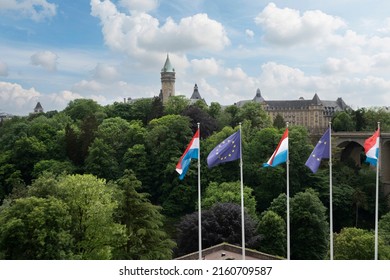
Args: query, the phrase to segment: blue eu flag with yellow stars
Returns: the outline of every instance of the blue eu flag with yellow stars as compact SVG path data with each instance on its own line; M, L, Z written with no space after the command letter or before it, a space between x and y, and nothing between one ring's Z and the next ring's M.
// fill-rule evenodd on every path
M237 132L233 134L227 138L214 148L210 153L207 158L208 167L210 168L225 162L233 161L240 158L240 131L237 131Z
M324 134L318 142L308 159L305 164L313 173L316 173L319 167L322 160L323 158L328 159L330 154L329 149L330 149L329 145L330 139L330 132L329 127Z

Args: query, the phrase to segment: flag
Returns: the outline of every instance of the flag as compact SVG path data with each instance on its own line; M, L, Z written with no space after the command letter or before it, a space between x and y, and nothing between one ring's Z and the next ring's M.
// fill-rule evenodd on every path
M210 153L207 158L208 167L210 168L225 162L233 161L240 158L240 131L237 131L237 132L233 134L227 138L215 147Z
M377 164L378 157L379 151L379 138L380 131L378 127L378 130L369 138L365 140L364 144L364 148L366 156L366 162L367 162L372 165L376 166Z
M268 161L268 162L263 164L263 167L270 167L268 166L274 167L278 165L287 161L288 151L288 129L287 127L276 149Z
M319 141L310 155L305 164L313 173L316 173L320 165L321 161L323 158L327 159L329 158L329 154L330 146L329 148L330 138L330 129L328 128Z
M179 178L181 181L184 177L189 167L192 158L197 159L198 159L199 147L199 129L198 129L187 147L185 151L179 160L176 166L176 171L180 174Z

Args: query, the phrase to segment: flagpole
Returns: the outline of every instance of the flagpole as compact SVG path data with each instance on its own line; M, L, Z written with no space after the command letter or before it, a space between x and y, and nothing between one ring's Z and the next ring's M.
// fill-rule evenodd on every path
M380 122L378 122L378 129L377 127L379 134L378 147L378 151L376 169L376 194L375 213L375 260L378 260L378 222L379 194L379 173L380 157L381 151L380 146Z
M242 259L245 260L245 229L244 204L243 175L243 169L242 150L242 130L241 132L242 126L240 121L239 125L240 133L240 168L241 188L241 215L242 235Z
M290 197L289 190L289 147L287 150L286 173L287 179L287 188L286 192L287 200L287 259L290 260L290 214L289 195ZM286 122L286 126L288 130L289 122Z
M333 123L329 122L329 191L330 199L329 203L330 207L329 206L330 232L330 260L333 260L334 256L333 255L333 207L332 190L333 186L332 185L332 142L331 138L332 134L332 124Z
M199 139L198 158L198 234L199 254L199 260L202 260L202 241L201 222L201 190L200 171L200 123L197 123L197 125L199 133Z

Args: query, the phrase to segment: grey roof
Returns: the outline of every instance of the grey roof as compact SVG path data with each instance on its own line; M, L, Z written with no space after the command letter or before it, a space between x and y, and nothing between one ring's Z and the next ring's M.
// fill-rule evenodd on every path
M335 101L324 100L320 100L320 99L316 93L313 98L314 99L308 100L301 99L297 100L287 100L273 101L275 100L265 101L265 102L269 107L277 109L306 109L310 106L321 106L327 111L341 111L349 108L341 98L339 98Z
M169 54L167 54L167 57L164 65L162 69L161 68L161 72L175 72L175 69L173 68L171 63L169 59Z
M197 84L195 84L194 89L194 90L191 97L189 98L192 99L201 100L202 98L198 90L198 88Z
M34 110L36 111L39 110L43 110L43 108L41 104L39 103L41 102L37 102L37 103Z
M258 102L260 103L265 101L264 99L261 95L261 93L260 89L257 89L255 97L253 99L254 102Z
M268 109L273 110L271 109L280 110L289 110L294 109L303 110L308 109L309 106L322 106L324 110L330 114L333 114L334 112L341 111L348 109L349 107L343 100L342 98L339 98L335 101L321 100L316 92L311 100L306 100L301 97L297 100L265 100L261 95L260 89L257 89L255 97L251 100L242 100L235 103L236 106L241 107L245 104L252 101L253 102L262 103L266 105Z

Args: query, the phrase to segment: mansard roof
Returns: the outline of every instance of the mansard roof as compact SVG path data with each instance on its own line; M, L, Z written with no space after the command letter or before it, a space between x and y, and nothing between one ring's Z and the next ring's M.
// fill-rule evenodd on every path
M311 106L322 106L325 110L334 111L341 111L350 107L340 98L335 101L324 100L320 100L320 99L316 93L313 98L314 99L308 100L304 100L302 97L298 100L283 100L277 101L273 100L265 101L268 107L276 109L305 109Z
M268 109L273 110L271 109L278 110L302 110L307 109L311 106L322 106L325 111L333 112L338 111L342 111L348 109L349 107L343 100L342 98L339 98L335 101L321 100L316 92L312 99L308 100L303 99L302 97L297 100L265 100L261 95L260 89L257 89L255 97L251 100L242 100L234 104L240 107L249 102L254 101L252 102L262 103L266 105Z

